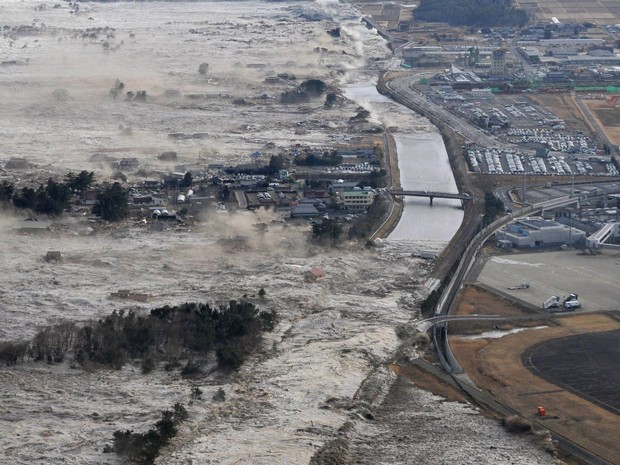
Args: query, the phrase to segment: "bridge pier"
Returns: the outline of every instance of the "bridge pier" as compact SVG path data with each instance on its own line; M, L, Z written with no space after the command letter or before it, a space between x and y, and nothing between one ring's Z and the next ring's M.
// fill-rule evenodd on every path
M429 196L430 201L430 205L433 206L433 198L434 198L433 196Z

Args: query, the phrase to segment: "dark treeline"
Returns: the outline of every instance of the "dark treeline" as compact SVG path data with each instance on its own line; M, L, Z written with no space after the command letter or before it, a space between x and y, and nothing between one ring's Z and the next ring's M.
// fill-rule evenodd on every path
M339 154L337 150L328 151L326 150L321 154L309 153L305 152L296 156L295 161L296 164L302 166L336 166L342 163L343 157Z
M482 226L486 226L490 224L500 215L504 214L505 208L503 202L491 192L485 192L485 205L484 216L482 220Z
M446 22L452 25L484 27L499 26L507 27L512 26L524 26L528 20L527 12L513 7L513 0L421 0L418 8L414 10L414 17L419 20L433 22Z
M130 430L117 430L113 436L113 445L107 445L104 449L104 453L114 452L118 455L126 458L132 462L143 465L152 465L160 453L160 449L168 444L170 440L177 435L179 426L188 418L188 413L184 406L180 403L176 403L172 410L166 410L162 412L161 418L154 426L145 433L137 433Z
M251 302L231 300L228 304L217 307L201 303L187 303L176 306L166 306L151 310L149 314L142 315L134 311L116 311L92 324L80 327L72 323L64 323L47 327L39 331L31 341L5 342L0 344L0 361L9 365L28 359L50 363L61 363L71 354L80 366L92 368L99 366L119 369L130 360L141 359L143 372L148 372L155 368L159 361L167 362L167 368L179 366L181 360L189 360L182 371L186 375L200 373L201 359L215 352L219 369L230 370L238 368L244 360L260 343L263 331L270 331L274 328L277 318L275 311L261 311Z
M87 189L93 182L94 176L93 172L82 171L78 174L70 173L66 176L65 181L61 182L56 181L50 178L45 185L40 185L36 190L27 186L18 191L13 184L7 181L0 182L0 203L12 203L15 208L31 210L36 213L57 216L61 214L64 210L70 209L70 202L71 198L74 193L81 193Z

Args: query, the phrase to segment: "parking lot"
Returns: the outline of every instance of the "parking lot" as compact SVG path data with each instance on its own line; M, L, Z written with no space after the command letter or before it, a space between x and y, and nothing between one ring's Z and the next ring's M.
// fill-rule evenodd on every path
M620 294L620 252L603 250L599 256L581 255L575 250L564 251L519 253L492 256L486 262L476 281L504 293L542 309L542 303L554 294L562 299L572 293L578 294L582 307L578 312L582 312L620 309L618 298ZM530 288L513 290L508 288L517 286L522 283L530 283Z
M517 150L490 149L471 147L465 150L466 159L472 172L493 174L532 175L549 175L614 176L619 176L618 171L607 157L592 156L581 158L575 156L561 155L556 152L545 157L527 155Z
M475 125L493 133L502 141L515 144L515 148L511 150L473 146L466 148L465 155L471 170L478 173L505 174L609 176L615 176L619 174L609 158L598 154L598 146L596 140L580 131L569 128L563 119L524 96L502 95L469 91L458 92L441 86L432 97L452 112L466 119ZM538 149L544 150L539 156ZM542 156L545 151L549 152Z

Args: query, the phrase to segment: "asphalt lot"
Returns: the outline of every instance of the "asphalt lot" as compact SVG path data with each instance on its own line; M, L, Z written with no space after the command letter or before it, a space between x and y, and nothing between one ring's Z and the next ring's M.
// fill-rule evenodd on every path
M523 253L517 252L489 257L475 281L490 287L540 308L545 300L554 295L562 298L572 293L578 294L582 307L578 312L609 310L620 310L620 252L605 250L596 256L580 255L577 250ZM511 290L507 288L528 282L531 286L527 289Z
M620 330L606 332L582 334L544 341L529 348L522 355L522 363L535 374L554 384L564 388L613 413L620 414L620 391L616 388L620 383Z

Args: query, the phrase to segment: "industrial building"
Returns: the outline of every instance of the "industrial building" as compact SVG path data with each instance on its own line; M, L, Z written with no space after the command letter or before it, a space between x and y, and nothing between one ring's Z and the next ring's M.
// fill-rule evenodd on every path
M560 246L566 244L574 244L581 241L585 241L586 235L584 231L561 224L557 222L543 219L540 217L530 217L519 219L496 232L496 238L499 244L507 244L507 241L511 242L515 248L534 248L554 246Z

